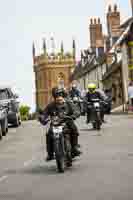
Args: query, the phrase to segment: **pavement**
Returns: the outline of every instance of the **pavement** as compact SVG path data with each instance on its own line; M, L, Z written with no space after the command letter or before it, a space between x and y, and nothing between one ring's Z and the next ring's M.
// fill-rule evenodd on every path
M133 117L126 115L122 115L116 116L115 115L106 117L107 123L103 125L102 130L99 132L93 130L85 124L84 116L76 122L80 131L80 135L79 142L81 146L83 154L80 158L75 159L72 168L66 170L64 174L57 174L56 167L55 161L49 162L50 163L45 162L46 153L45 150L45 134L46 130L36 121L31 121L23 123L18 129L10 128L7 136L0 143L0 200L76 200L133 200L133 124Z

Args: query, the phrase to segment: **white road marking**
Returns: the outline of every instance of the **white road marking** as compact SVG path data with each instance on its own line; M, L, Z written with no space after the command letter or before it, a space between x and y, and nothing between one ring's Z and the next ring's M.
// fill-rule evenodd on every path
M36 161L36 158L34 158L28 161L24 162L24 167L26 167L30 165L35 159Z
M0 182L5 181L3 180L7 179L8 176L5 175L5 176L0 177Z

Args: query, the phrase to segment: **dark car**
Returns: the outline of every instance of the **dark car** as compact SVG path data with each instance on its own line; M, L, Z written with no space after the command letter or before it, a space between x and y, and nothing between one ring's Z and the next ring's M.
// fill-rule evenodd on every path
M5 137L8 131L8 118L7 120L8 116L8 107L5 105L0 105L0 140L2 140L2 138L4 135Z
M0 87L0 105L4 105L5 107L5 104L8 108L8 113L7 117L8 119L8 123L13 125L17 127L21 124L21 122L19 110L19 106L18 95L17 95L13 93L11 88L9 87Z

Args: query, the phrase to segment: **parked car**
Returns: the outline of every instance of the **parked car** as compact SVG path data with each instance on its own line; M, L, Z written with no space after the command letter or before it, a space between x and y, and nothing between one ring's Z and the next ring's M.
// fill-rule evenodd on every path
M0 105L0 140L2 140L2 138L4 135L5 137L8 131L8 109L7 105Z
M7 115L8 123L13 125L17 127L21 124L21 122L19 110L19 106L18 95L13 93L11 88L9 87L0 87L0 105L6 105L8 108L8 113Z

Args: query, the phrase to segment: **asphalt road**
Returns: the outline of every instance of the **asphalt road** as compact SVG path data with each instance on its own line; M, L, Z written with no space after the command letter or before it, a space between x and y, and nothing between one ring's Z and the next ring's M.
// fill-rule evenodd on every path
M8 135L0 143L0 200L76 200L133 200L133 116L110 116L100 132L91 130L91 127L88 128L83 117L77 123L80 130L80 138L79 138L83 153L81 157L75 160L72 168L67 170L64 174L58 174L56 170L55 160L49 163L45 163L45 131L38 122L34 121L23 123L21 127L17 129L11 128L10 127Z

